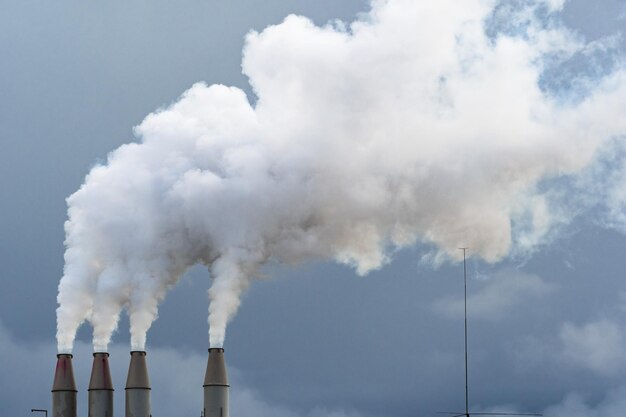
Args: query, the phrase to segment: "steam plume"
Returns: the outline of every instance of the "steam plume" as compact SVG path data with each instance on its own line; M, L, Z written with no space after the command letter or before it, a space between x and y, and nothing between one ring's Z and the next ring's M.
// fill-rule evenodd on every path
M291 263L330 258L353 266L360 275L384 265L393 249L421 242L434 246L435 259L454 258L461 242L487 261L495 262L515 250L531 250L563 219L551 202L550 180L578 174L593 163L595 155L626 133L626 70L605 41L589 45L559 24L554 14L563 4L558 1L531 2L517 10L482 0L455 1L374 0L370 11L348 26L339 21L320 28L304 17L289 16L281 24L248 34L242 66L258 99L253 105L240 88L196 83L174 104L149 115L135 130L137 140L110 153L106 164L94 167L79 190L69 197L64 277L59 284L58 350L70 352L78 325L88 319L94 328L94 348L105 350L124 307L130 316L132 349L143 350L148 330L167 291L192 264L206 264L212 278L209 313L210 346L222 346L226 325L238 308L240 295L267 259ZM614 60L611 68L561 77L561 87L546 84L546 73L575 58L587 61L599 53Z

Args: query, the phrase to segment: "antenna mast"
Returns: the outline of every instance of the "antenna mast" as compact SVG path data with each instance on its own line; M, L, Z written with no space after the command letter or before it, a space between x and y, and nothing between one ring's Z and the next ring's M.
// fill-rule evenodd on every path
M464 334L465 372L465 413L466 417L469 417L469 406L468 383L468 346L467 305L467 282L466 259L466 252L467 248L464 247L459 249L463 251L463 260L464 282Z
M467 247L458 248L463 251L463 267L464 289L464 338L465 382L465 413L457 412L437 412L437 414L447 414L454 417L487 416L541 416L544 414L538 413L510 413L470 412L469 407L468 371L468 333L467 304L467 279L466 256Z

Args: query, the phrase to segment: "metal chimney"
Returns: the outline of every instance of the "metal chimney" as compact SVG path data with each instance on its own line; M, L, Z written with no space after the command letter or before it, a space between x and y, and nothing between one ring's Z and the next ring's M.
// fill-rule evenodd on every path
M114 389L112 384L109 366L109 354L105 352L93 353L94 358L88 392L89 401L88 408L88 417L113 417L113 393Z
M57 361L52 390L52 417L77 417L77 391L73 371L71 354L57 354Z
M228 392L229 388L224 357L224 349L220 348L210 348L204 383L204 417L229 417L229 397Z
M150 383L148 375L146 360L146 351L130 351L131 358L125 390L126 394L126 408L125 417L151 417L150 392Z

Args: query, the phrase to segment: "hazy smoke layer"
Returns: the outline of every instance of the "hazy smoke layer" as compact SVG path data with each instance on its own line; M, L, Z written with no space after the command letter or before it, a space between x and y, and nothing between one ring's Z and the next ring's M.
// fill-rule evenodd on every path
M552 14L561 2L546 1L515 10L482 0L374 1L371 11L347 27L339 22L319 28L304 17L290 16L282 23L248 36L242 66L259 100L253 106L241 89L217 85L194 84L173 106L150 114L135 130L138 142L122 146L109 155L107 163L93 168L78 191L69 197L64 277L59 285L58 334L59 351L71 350L77 328L86 318L94 326L94 349L105 350L124 307L129 312L133 349L144 349L146 333L168 288L192 265L203 262L211 273L209 320L211 346L223 344L226 324L238 308L241 293L267 259L290 263L325 258L352 265L360 275L383 265L390 250L420 242L433 244L435 259L458 256L458 246L467 245L486 261L496 261L514 250L528 250L538 243L559 219L549 202L546 180L576 174L591 164L597 150L626 132L626 70L615 59L611 70L580 71L580 76L559 75L558 66L569 60L587 61L600 51L611 57L606 44L588 45L559 25ZM549 69L555 82L551 88L544 75Z

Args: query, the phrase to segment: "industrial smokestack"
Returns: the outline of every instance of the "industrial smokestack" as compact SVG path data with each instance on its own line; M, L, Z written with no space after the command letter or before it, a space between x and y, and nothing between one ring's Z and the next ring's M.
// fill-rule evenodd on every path
M109 368L109 354L105 352L93 353L94 357L91 376L88 390L89 394L88 417L113 417L113 391L114 391Z
M131 358L125 390L126 394L126 408L125 417L150 417L151 413L150 396L150 383L148 375L146 360L146 351L130 351Z
M228 417L229 413L229 398L228 390L229 388L224 357L224 349L220 348L210 348L204 383L204 417Z
M52 417L76 417L77 413L76 409L77 405L77 391L73 371L71 354L57 354L57 362L52 390Z

